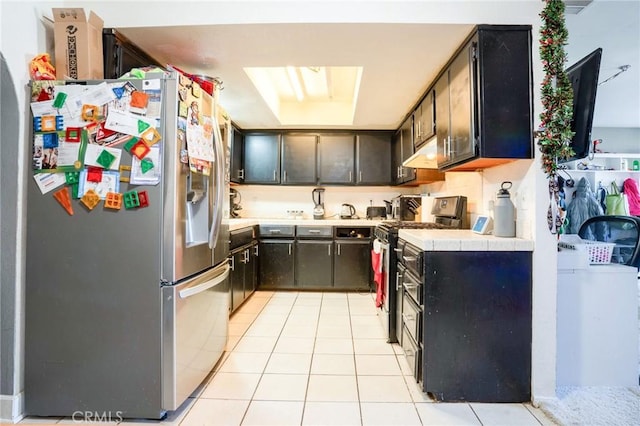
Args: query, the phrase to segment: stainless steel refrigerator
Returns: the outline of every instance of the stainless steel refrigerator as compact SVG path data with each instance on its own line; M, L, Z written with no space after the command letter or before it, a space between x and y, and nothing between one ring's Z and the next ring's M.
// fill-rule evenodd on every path
M222 139L213 113L215 160L209 176L191 172L189 166L180 160L182 147L179 137L179 76L174 73L153 80L133 80L140 91L148 84L161 90L160 150L162 169L159 184L140 187L121 182L120 192L144 188L147 192L148 207L116 211L99 206L90 211L73 199L74 215L69 215L49 193L43 194L32 178L28 183L25 316L25 414L37 416L72 416L77 420L89 413L96 418L160 418L179 407L206 377L220 358L227 342L229 309L228 148Z

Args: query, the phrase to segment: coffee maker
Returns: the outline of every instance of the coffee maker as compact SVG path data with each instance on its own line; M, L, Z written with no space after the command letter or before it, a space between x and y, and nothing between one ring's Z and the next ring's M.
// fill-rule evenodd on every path
M241 200L241 196L240 192L233 188L230 188L230 218L239 218L239 211L243 209L240 204Z

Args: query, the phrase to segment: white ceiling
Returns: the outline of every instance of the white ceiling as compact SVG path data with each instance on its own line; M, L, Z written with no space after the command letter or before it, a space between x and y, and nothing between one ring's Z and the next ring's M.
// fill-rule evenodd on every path
M416 103L451 55L473 28L472 24L296 23L266 23L262 24L231 24L119 28L125 36L162 63L170 63L180 68L220 78L225 83L219 101L241 128L283 128L257 92L242 68L276 66L363 66L364 70L353 126L327 126L335 128L374 129L397 129L405 116ZM640 0L616 1L596 0L578 15L567 15L567 26L569 31L568 66L596 48L603 47L601 81L613 74L623 65L631 65L629 70L599 87L594 122L595 127L640 127Z

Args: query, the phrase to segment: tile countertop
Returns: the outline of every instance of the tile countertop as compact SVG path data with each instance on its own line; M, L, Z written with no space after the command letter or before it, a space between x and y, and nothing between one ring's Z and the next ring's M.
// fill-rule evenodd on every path
M534 247L534 241L520 238L504 238L477 234L469 230L436 230L414 229L399 229L399 237L425 251L533 251Z
M261 224L290 225L319 226L349 226L366 227L364 226L374 227L381 223L383 220L354 219L324 219L320 220L308 219L284 219L280 218L276 219L266 218L239 218L235 219L229 219L230 231Z

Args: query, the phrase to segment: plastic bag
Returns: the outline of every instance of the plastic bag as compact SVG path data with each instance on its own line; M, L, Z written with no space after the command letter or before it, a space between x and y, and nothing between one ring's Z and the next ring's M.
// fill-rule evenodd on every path
M607 194L605 199L606 209L606 215L627 215L626 207L626 203L623 194L619 190L615 181L611 181L611 192Z

